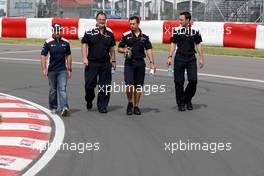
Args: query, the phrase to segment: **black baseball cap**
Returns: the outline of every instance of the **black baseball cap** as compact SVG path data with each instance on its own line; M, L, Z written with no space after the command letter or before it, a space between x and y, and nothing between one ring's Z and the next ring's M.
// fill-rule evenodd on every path
M54 32L59 32L61 29L61 24L59 23L54 23L52 26Z

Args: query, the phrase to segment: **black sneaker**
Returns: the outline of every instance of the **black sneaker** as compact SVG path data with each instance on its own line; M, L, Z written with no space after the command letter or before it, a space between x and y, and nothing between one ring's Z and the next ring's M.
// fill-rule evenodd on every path
M187 106L187 110L193 110L193 106L191 102L187 102L186 104Z
M93 105L92 103L87 103L86 106L87 110L91 111L90 110L92 109Z
M139 107L134 107L134 114L137 115L141 115L141 112Z
M132 115L133 113L133 103L131 102L129 104L128 102L127 108L127 112L126 110L127 115Z
M185 111L185 105L183 104L179 105L178 106L178 110L181 111Z
M98 110L100 111L98 112L103 113L107 113L108 112L106 108L103 108Z

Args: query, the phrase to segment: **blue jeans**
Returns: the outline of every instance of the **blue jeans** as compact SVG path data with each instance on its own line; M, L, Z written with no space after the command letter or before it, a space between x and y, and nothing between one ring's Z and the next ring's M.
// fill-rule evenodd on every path
M68 104L67 91L66 93L67 79L67 71L65 70L61 70L63 71L52 71L48 72L49 88L49 108L52 109L58 109L62 110L65 107L69 108ZM58 104L58 99L59 101L59 107Z

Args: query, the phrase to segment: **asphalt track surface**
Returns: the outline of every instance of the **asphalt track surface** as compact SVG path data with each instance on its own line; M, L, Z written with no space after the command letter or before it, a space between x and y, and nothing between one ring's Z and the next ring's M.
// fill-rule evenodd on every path
M264 77L263 72L264 60L252 58L228 57L218 56L206 56L206 67L198 72L200 73L197 93L193 101L194 111L178 112L176 108L173 78L166 76L167 72L159 71L155 77L146 76L146 84L166 85L166 93L155 93L149 96L143 95L141 103L142 115L129 117L125 115L127 101L124 93L112 93L108 114L99 114L95 106L90 113L85 109L83 67L80 63L75 63L73 67L73 77L69 82L68 90L70 106L72 110L71 116L63 119L66 131L64 143L99 143L99 151L78 151L62 150L58 151L54 158L39 172L38 176L74 176L177 176L264 176L264 170L263 166L264 160L264 118L263 114L264 94ZM6 93L32 101L48 108L48 84L47 79L41 76L39 60L40 47L26 46L0 45L0 92ZM193 142L202 144L207 143L213 145L212 143L230 143L231 150L219 150L215 153L211 150L202 150L170 151L165 147L171 143L180 144L180 141L187 144ZM154 54L160 69L166 69L164 62L167 53L158 52ZM119 84L123 81L123 74L122 67L119 67L117 72L112 79ZM80 49L73 49L74 62L81 62ZM122 65L122 56L118 54L118 65Z

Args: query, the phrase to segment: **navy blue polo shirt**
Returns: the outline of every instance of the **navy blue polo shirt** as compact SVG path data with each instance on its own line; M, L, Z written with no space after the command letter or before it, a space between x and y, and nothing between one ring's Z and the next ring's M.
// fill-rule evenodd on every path
M104 63L109 61L110 59L110 48L111 48L116 45L113 33L112 33L111 29L107 28L105 28L103 34L101 34L99 28L97 27L94 28L88 31L86 31L81 41L82 44L88 44L88 55L87 57L89 61L93 61L99 63Z
M188 27L183 27L175 28L173 31L172 37L171 38L171 42L175 43L177 45L177 49L176 54L182 55L185 56L191 56L195 54L196 53L195 49L195 45L200 43L202 42L202 38L199 32L199 31L194 29L190 26Z
M71 51L69 41L63 38L57 39L51 38L47 40L46 41L41 51L41 55L47 56L49 52L50 55L48 71L59 71L66 70L66 55L71 55Z
M132 49L132 55L131 55L133 59L138 60L143 59L146 57L145 52L145 50L152 49L152 45L150 41L148 36L142 33L141 29L139 29L140 31L140 35L139 33L138 37L135 35L133 31L129 31L124 33L121 39L118 47L123 48L127 47L131 47Z

